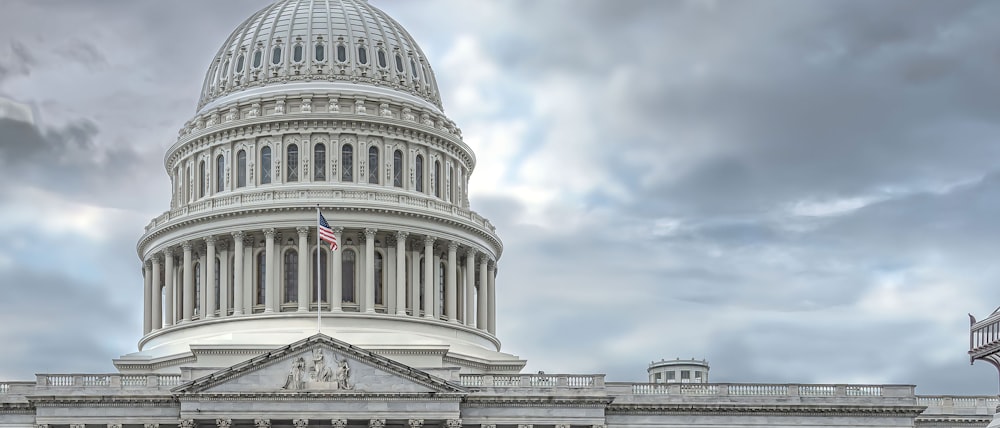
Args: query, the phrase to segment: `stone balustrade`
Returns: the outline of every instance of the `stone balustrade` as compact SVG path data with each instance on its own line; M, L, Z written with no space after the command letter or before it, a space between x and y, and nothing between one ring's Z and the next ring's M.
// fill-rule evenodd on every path
M914 397L914 387L909 385L851 385L841 384L833 385L811 384L746 384L712 383L708 384L660 383L608 383L608 390L610 394L618 396L736 396L751 397L878 397L899 398Z
M353 202L361 202L367 207L406 209L411 208L426 210L430 214L453 217L460 222L469 223L495 234L495 228L489 220L473 211L432 197L422 197L417 194L376 188L353 190L342 190L310 188L289 188L285 186L280 189L250 189L241 191L235 194L225 194L195 202L166 212L152 220L144 229L148 233L158 227L199 214L210 213L217 210L254 208L278 205L287 207L290 202L300 203L311 208L317 203L340 206L349 205Z
M564 388L589 389L600 389L604 387L604 375L579 375L557 374L517 375L473 375L460 375L460 382L462 386L473 388Z
M993 396L917 396L917 405L927 406L923 416L938 415L993 415L1000 404L1000 398Z
M104 374L38 374L35 383L21 383L32 388L76 388L81 387L101 389L111 388L116 389L134 388L138 389L147 388L161 390L168 390L183 383L180 375L164 375L158 374L140 375ZM0 387L0 394L4 389Z

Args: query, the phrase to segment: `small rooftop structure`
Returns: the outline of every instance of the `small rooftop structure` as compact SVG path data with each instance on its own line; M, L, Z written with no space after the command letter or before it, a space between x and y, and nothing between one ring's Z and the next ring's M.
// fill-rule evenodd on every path
M658 362L651 362L647 370L650 383L708 383L710 367L706 359L683 359L677 358L673 360L661 360Z

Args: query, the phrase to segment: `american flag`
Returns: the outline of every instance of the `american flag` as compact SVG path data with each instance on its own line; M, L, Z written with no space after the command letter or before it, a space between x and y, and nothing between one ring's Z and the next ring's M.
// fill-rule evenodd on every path
M318 232L320 239L329 243L331 250L337 250L339 246L336 238L333 231L324 216L320 212L319 219Z

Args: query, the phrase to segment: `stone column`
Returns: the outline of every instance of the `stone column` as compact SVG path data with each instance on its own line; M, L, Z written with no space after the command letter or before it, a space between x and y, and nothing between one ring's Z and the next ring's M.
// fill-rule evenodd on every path
M332 283L329 296L331 312L342 312L342 258L341 247L336 250L331 251L332 267L330 274L330 278ZM332 227L338 246L342 246L344 242L342 234L344 228L340 227Z
M151 326L151 330L157 330L162 328L163 319L162 314L162 286L160 278L161 268L161 262L159 254L152 257L152 287L152 303Z
M456 303L457 289L456 285L457 275L457 253L458 243L453 241L448 244L447 274L446 283L446 308L445 312L446 316L450 322L457 323L458 319L456 315Z
M144 283L144 299L143 334L145 335L150 333L152 328L152 299L152 276L150 263L148 260L143 262L142 270Z
M471 248L467 251L466 258L466 282L464 290L465 300L465 308L464 317L465 325L474 327L475 321L475 262L477 251Z
M411 262L411 270L410 275L411 289L410 304L412 311L411 315L415 317L420 316L419 312L421 303L420 295L421 285L420 267L423 265L420 262L420 250L417 242L414 242L408 254Z
M205 301L207 305L203 309L203 319L215 317L216 300L215 287L215 280L216 274L215 269L216 247L216 239L213 235L205 238L206 246L206 256L202 271L205 275L206 281L203 281L202 293L207 295ZM220 288L222 286L220 280Z
M487 290L488 286L488 271L487 273L488 260L485 254L480 261L480 265L479 286L476 293L477 297L477 328L481 330L487 330L488 320L488 303L489 299Z
M245 234L242 232L233 232L234 254L234 270L233 274L234 280L233 288L234 296L234 308L233 315L236 316L242 315L244 311L244 262L244 244Z
M209 293L206 291L210 288L208 284L207 268L208 261L205 253L203 250L199 257L200 267L200 285L201 283L198 307L200 308L199 319L203 320L207 318L208 308L208 297Z
M424 297L423 301L424 305L424 318L434 318L433 273L433 245L436 238L429 236L425 236L423 241L424 245Z
M365 267L364 288L365 292L364 299L364 313L375 313L374 304L375 299L374 292L374 261L375 255L374 246L375 236L378 229L368 228L364 230L365 240Z
M192 245L189 241L185 241L182 245L183 253L183 295L182 318L182 322L186 322L191 321L194 308L194 272L192 260Z
M263 229L265 236L265 291L264 295L265 299L265 313L271 313L276 312L276 306L274 276L274 263L275 251L274 247L275 241L275 231L273 228Z
M396 232L396 249L395 253L396 261L396 315L406 315L406 271L405 267L406 251L406 241L408 236L408 232Z
M488 306L487 309L488 314L487 321L487 331L491 334L496 334L496 330L495 295L496 261L490 261L488 266L487 285Z
M446 286L442 283L442 277L443 273L440 270L441 258L439 254L435 251L432 263L433 269L433 284L431 288L433 291L432 302L433 300L433 317L436 319L440 319L444 312L443 302L440 297L444 290L442 289Z
M174 259L172 249L168 248L163 251L165 263L165 285L166 289L164 298L166 299L164 311L165 315L164 320L164 326L167 327L175 324L175 296Z
M243 282L243 305L245 314L252 314L254 310L256 291L255 292L254 273L255 266L254 259L254 246L255 244L253 236L247 236L244 241L244 259Z
M308 237L309 227L298 227L296 230L298 235L298 312L309 312L309 292L310 286L309 263L310 257L308 249Z
M219 284L220 289L219 296L219 317L229 317L229 301L230 299L229 282L231 275L229 268L229 261L228 244L221 241L218 245L220 265L219 263L220 272L219 275L220 279Z

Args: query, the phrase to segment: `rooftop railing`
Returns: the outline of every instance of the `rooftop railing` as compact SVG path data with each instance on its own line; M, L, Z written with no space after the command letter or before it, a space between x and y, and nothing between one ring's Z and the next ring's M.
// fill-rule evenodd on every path
M536 374L538 375L460 375L460 384L465 387L504 388L570 388L581 389L604 388L604 375Z
M859 385L837 384L760 384L726 383L687 384L683 383L608 383L608 391L610 395L655 396L732 396L757 397L914 397L914 387L909 385Z
M36 382L31 386L39 388L73 388L78 387L95 388L126 389L133 388L140 389L144 388L169 389L181 384L182 380L180 375L167 375L159 374L139 375L105 374L40 374L36 376ZM0 385L0 394L4 388Z

